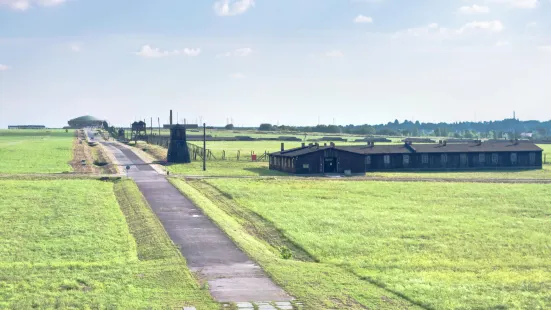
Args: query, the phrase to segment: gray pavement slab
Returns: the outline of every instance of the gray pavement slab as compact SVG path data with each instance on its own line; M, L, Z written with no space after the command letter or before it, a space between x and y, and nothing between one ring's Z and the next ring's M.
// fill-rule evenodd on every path
M138 157L132 150L111 142L102 142L115 157L121 165L130 165L128 176L133 179L172 240L179 248L182 254L186 258L189 268L203 279L208 281L211 294L218 302L245 302L262 300L277 301L289 301L293 299L270 279L258 265L249 259L247 255L237 247L229 237L223 232L198 208L163 176L159 174L150 166Z

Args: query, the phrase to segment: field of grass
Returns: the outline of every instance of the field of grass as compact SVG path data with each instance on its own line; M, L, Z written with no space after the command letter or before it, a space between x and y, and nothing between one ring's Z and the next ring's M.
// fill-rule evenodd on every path
M517 171L513 170L493 171L489 170L483 171L461 172L381 172L374 172L366 173L366 177L400 178L416 179L421 178L432 178L437 179L441 178L448 179L482 179L486 180L493 179L551 179L551 165L544 165L542 170L521 170Z
M131 309L158 308L169 309L191 305L201 309L218 309L206 290L201 289L187 268L184 260L173 245L155 216L144 201L135 184L131 181L105 182L93 180L18 180L0 179L0 260L0 308L17 309L39 308L44 309Z
M59 130L45 131L47 130L0 130L0 174L31 173L58 173L71 171L71 167L68 163L72 158L72 142L74 138L74 131L67 132Z
M520 184L424 183L396 183L374 182L262 180L211 179L202 183L218 188L227 199L245 212L251 212L262 221L273 224L281 233L319 263L279 259L265 245L271 241L260 241L245 230L247 222L224 211L223 200L214 200L202 195L194 186L179 180L173 181L201 207L243 248L292 294L314 305L332 304L336 300L348 300L350 304L359 303L370 308L403 308L398 302L410 303L428 309L547 309L551 307L551 200L549 185ZM340 268L338 280L328 276ZM310 292L305 286L316 286L317 292ZM381 300L388 300L392 302L381 304Z

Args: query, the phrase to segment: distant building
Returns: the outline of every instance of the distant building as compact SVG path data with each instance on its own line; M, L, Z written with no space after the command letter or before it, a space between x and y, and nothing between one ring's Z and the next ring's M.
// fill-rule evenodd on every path
M47 128L43 125L10 125L9 124L8 129L44 129Z
M497 169L542 169L542 149L532 143L526 142L521 143L517 141L462 143L449 144L444 141L440 143L430 144L415 144L408 142L398 145L377 145L373 143L363 146L328 146L312 145L288 150L284 150L282 144L282 151L270 154L269 169L298 174L349 173L357 174L374 171L409 171L432 170L468 170Z
M179 126L183 126L187 129L197 129L199 128L198 124L178 124ZM176 124L171 125L169 124L164 124L163 127L163 129L168 129L173 128L171 127L178 125Z
M97 127L99 127L103 126L104 120L101 120L95 117L87 115L88 116L82 116L68 121L69 126L72 128Z
M532 138L533 134L534 133L521 133L520 136L522 138Z

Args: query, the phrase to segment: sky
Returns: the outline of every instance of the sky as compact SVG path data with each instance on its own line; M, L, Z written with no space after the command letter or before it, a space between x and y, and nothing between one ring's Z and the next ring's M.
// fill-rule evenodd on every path
M88 114L105 119L115 125L127 125L135 120L153 117L167 123L170 108L182 123L205 122L209 125L222 126L232 121L237 126L257 126L261 123L293 125L340 124L379 124L397 119L430 122L478 121L511 118L514 112L522 120L551 120L551 0L200 0L0 0L0 129L12 124L42 124L53 127L66 126L69 119Z

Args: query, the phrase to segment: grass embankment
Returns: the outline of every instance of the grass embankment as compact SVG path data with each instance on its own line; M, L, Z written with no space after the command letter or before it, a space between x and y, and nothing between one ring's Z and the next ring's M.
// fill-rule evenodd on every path
M68 172L73 170L68 164L72 157L72 142L74 138L74 132L38 130L0 130L0 174L35 173L55 173Z
M193 305L200 309L217 309L207 291L201 289L187 268L184 260L169 239L155 216L144 201L135 184L131 181L107 182L92 180L50 180L44 181L0 180L0 243L0 308L20 309L41 308L108 308L141 309L145 308L164 309Z
M279 227L261 219L256 215L228 200L227 196L209 188L208 184L198 181L186 182L182 180L172 178L171 182L190 198L198 206L219 226L251 257L281 286L305 305L306 309L365 309L365 305L372 309L418 309L419 307L393 293L361 279L352 273L332 263L319 262L306 251L300 249L300 245L287 238L285 233L278 231ZM290 250L294 255L294 259L285 259L286 255Z
M421 183L350 182L344 181L234 180L212 179L205 182L219 189L229 205L257 215L246 220L236 212L228 212L218 199L208 199L209 191L196 187L207 193L207 198L185 181L178 180L172 181L185 192L243 248L265 268L290 293L298 297L314 308L329 305L338 301L355 301L370 308L394 307L401 308L397 303L409 301L424 308L437 309L545 309L551 306L551 201L549 185L516 184ZM271 239L247 230L247 222L256 220L272 224L286 238L320 263L281 259L277 249L268 245Z

